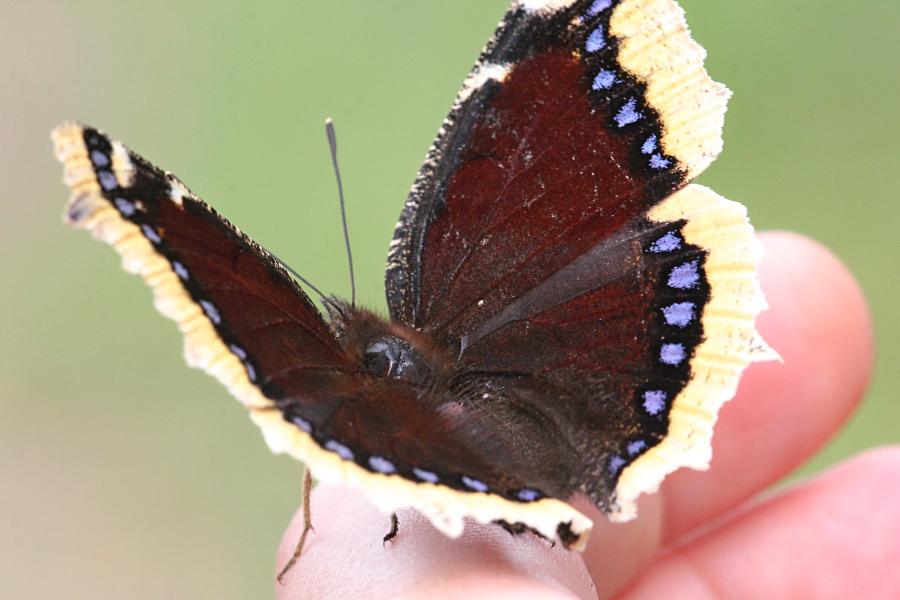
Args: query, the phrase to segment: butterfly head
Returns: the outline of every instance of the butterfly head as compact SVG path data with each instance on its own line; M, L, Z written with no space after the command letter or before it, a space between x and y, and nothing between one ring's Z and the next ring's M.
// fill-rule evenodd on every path
M334 304L340 308L330 311L331 325L341 342L349 358L361 369L377 379L392 379L401 380L416 386L425 386L442 372L453 369L453 363L449 358L450 354L439 350L430 336L407 326L384 319L370 311L353 306L333 298Z

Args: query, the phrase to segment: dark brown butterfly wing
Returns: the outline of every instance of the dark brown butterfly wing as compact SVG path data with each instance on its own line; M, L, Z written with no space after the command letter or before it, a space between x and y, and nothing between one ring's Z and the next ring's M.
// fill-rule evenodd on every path
M473 383L423 390L402 381L375 378L361 369L358 357L347 352L305 293L269 253L259 246L185 188L182 183L95 129L69 123L54 131L55 151L65 167L65 181L74 190L65 216L71 225L87 229L119 251L126 269L141 275L152 288L159 311L176 321L185 336L185 353L189 363L215 375L250 411L274 451L288 453L305 462L317 478L360 486L388 511L407 506L419 508L447 532L458 536L465 515L489 522L500 518L529 524L550 537L561 536L565 543L578 544L591 524L570 507L530 487L526 481L491 457L513 453L502 439L479 437L478 432L504 426L484 415L476 433L467 425L462 399ZM561 489L551 469L539 482L545 490ZM531 435L543 436L540 423L522 424Z
M630 9L615 2L593 14L590 2L522 2L512 8L476 66L417 179L400 220L390 254L387 275L388 299L393 319L458 336L474 329L489 317L643 213L703 168L709 159L699 147L672 157L665 142L682 132L664 130L661 113L647 102L647 84L619 63L618 42L610 32L612 14ZM689 97L698 107L681 118L709 118L717 142L727 91L705 78L706 87L692 90ZM668 34L650 11L633 16L642 20L644 43L662 43ZM702 65L695 60L676 83L686 88ZM601 87L594 82L601 74L608 74L608 85ZM666 10L676 10L673 2L658 2ZM667 56L671 68L679 57Z
M189 340L185 350L191 364L214 370L218 361L241 364L248 381L266 390L289 389L292 374L304 370L353 371L330 329L306 295L272 256L185 188L174 176L164 173L97 130L73 124L61 127L54 134L59 158L66 164L66 181L74 191L66 216L73 225L87 228L120 250L125 267L142 275L154 287L156 303L163 312L177 320ZM209 343L213 336L219 341L214 347Z
M702 468L708 460L711 429L718 407L732 395L741 370L751 360L768 356L754 329L754 319L764 304L753 274L760 254L743 208L697 186L683 187L719 154L727 90L703 71L704 52L689 36L680 7L672 0L584 0L563 2L522 1L514 4L474 69L416 181L400 219L388 260L387 295L392 317L429 332L458 349L467 368L489 372L528 374L555 387L542 403L555 418L554 427L571 441L568 495L584 491L615 517L629 517L638 492L654 489L665 474L684 464ZM524 406L513 401L501 409L511 418ZM521 445L546 447L540 439L523 439Z

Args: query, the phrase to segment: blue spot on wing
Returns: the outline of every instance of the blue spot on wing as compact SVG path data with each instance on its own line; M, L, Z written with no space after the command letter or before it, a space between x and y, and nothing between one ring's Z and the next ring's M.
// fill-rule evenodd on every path
M694 302L678 302L665 307L662 310L666 323L669 325L680 327L685 327L690 324L694 317Z
M101 186L104 191L110 191L114 189L118 186L117 180L113 173L109 171L97 171L97 177L99 182Z
M596 16L600 13L610 8L612 4L612 0L595 0L592 4L587 11L587 16L592 17Z
M380 456L372 456L369 460L369 464L375 471L386 474L391 474L396 472L396 468L392 462Z
M663 158L661 154L654 154L650 159L649 163L652 168L658 170L664 169L670 166L670 160Z
M616 476L621 470L627 463L627 462L622 456L615 455L610 458L609 463L609 469L610 475Z
M102 152L98 150L93 150L90 154L91 160L94 165L99 168L106 167L110 162L108 157Z
M586 50L590 53L596 52L604 48L606 44L605 33L603 26L599 25L589 36L586 43Z
M249 361L246 361L243 363L249 379L254 384L257 380L256 370L253 366Z
M666 343L661 346L660 355L660 361L667 365L676 366L682 362L686 358L686 353L684 345L680 343Z
M643 116L642 112L637 111L637 102L636 98L630 98L620 109L614 118L619 128L632 124L640 120Z
M200 305L204 312L211 321L216 325L221 324L221 316L216 307L210 302L206 300L200 300Z
M188 281L190 279L190 275L186 268L183 264L178 261L173 261L172 265L174 270L178 277L184 281Z
M439 479L438 475L430 471L418 468L413 468L413 472L416 477L421 480L431 483L437 483Z
M486 493L488 490L488 486L484 483L479 480L463 475L461 479L464 485L470 489L477 492Z
M668 232L652 244L648 250L652 253L662 253L677 250L681 247L682 241L678 234L674 232Z
M123 216L127 217L131 217L136 211L136 207L134 203L126 199L120 197L116 197L114 201L117 208Z
M627 451L629 456L633 457L643 451L647 447L647 443L643 440L635 440L628 443L627 447Z
M295 424L298 428L307 433L310 433L312 430L312 426L310 422L306 420L299 416L294 415L291 419L291 422Z
M519 500L526 502L531 502L536 500L542 496L540 492L536 490L526 488L518 491L516 495Z
M141 230L145 237L155 244L159 244L162 240L158 233L154 228L146 224L141 225Z
M335 440L328 440L325 445L325 448L330 451L337 453L342 459L347 460L352 460L354 456L352 451L346 446L340 443Z
M603 69L594 77L592 88L595 90L609 90L614 84L616 75L614 71Z
M673 288L678 289L689 289L695 287L699 281L700 277L699 270L699 261L695 260L690 262L684 263L673 268L670 273L668 280L668 285Z
M644 399L643 406L647 413L653 416L657 416L663 412L666 406L667 393L661 390L649 390L644 393Z

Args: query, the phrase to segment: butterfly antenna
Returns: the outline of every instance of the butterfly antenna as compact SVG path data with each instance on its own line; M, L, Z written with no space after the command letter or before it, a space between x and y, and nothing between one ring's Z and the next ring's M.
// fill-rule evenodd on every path
M277 256L269 252L270 255L286 270L295 278L305 285L318 295L323 303L329 305L340 313L342 313L341 308L326 295L316 286L310 281Z
M346 252L348 261L351 287L351 306L355 308L355 301L356 291L353 261L348 228L347 222L345 202L341 177L337 157L337 146L335 130L332 119L328 117L325 124L333 167L337 182L342 223Z

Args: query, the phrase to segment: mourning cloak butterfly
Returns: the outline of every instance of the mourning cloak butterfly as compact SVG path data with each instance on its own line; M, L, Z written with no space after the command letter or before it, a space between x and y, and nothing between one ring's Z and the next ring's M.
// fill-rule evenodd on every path
M337 301L327 321L277 260L189 191L182 183L94 128L65 123L52 134L72 194L66 220L114 246L127 270L141 275L152 288L158 309L179 324L189 364L209 371L245 405L273 451L288 453L307 464L317 478L359 487L386 512L414 506L449 536L460 535L464 517L535 531L581 549L592 523L565 501L583 493L614 520L633 518L638 494L655 490L665 475L682 466L707 467L716 412L732 396L745 365L772 356L753 325L765 303L755 275L761 251L743 207L689 181L705 169L721 149L721 129L729 91L706 76L703 50L690 37L680 7L672 0L520 0L512 5L465 83L412 188L390 247L386 276L389 319Z

